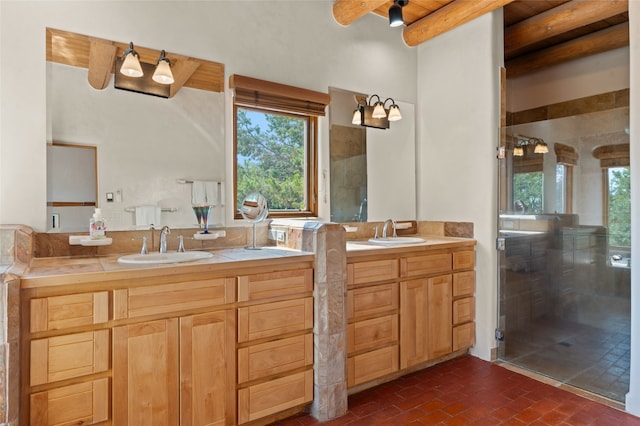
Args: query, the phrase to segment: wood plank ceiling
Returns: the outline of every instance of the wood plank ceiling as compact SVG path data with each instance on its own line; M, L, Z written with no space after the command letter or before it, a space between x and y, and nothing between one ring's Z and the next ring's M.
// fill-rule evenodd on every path
M415 46L500 7L504 7L504 38L505 64L508 78L518 77L550 66L629 45L628 10L628 0L410 0L403 10L404 23L403 40L410 46ZM388 19L388 9L395 3L391 0L335 0L333 7L334 18L342 25L348 25L368 13L373 13Z

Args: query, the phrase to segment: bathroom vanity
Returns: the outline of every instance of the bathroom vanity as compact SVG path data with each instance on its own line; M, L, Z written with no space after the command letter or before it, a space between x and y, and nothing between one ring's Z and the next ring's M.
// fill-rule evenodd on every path
M21 424L42 425L73 424L154 425L265 424L310 408L320 410L339 399L346 405L349 394L465 353L474 342L474 254L475 240L466 238L430 237L422 244L383 246L343 240L339 231L316 244L317 253L274 247L251 251L242 248L213 250L213 257L179 264L142 265L117 263L118 255L34 258L20 279L21 319ZM330 392L332 384L326 378L337 381L340 393ZM340 258L326 258L318 246Z
M132 267L118 264L114 258L54 259L34 259L29 275L22 278L22 348L23 370L22 424L38 425L111 423L115 425L210 424L241 424L310 402L313 396L313 254L277 249L254 252L238 249L224 251L210 259L177 266Z

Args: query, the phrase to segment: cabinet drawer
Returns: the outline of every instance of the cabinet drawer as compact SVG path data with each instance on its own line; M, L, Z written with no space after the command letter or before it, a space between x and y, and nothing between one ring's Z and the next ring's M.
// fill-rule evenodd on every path
M353 263L347 265L347 285L378 282L392 280L398 277L398 259L385 259L382 260Z
M475 297L465 297L467 298L458 299L453 302L453 325L460 324L474 320L475 312Z
M30 328L31 333L36 332L61 329L103 323L109 320L108 310L109 306L108 295L108 291L101 292L87 293L31 299Z
M436 274L450 272L452 268L452 257L450 253L444 253L440 254L434 254L422 256L417 256L401 259L401 277L413 277L421 275Z
M220 278L207 280L183 282L151 286L114 290L114 315L115 319L133 318L199 308L233 303L235 298L235 278Z
M471 322L472 323L468 323L453 327L453 334L452 338L453 344L452 350L455 351L465 348L473 346L475 343L475 323Z
M305 330L313 328L313 297L292 300L238 308L238 341L243 342L261 338L272 337L286 333Z
M366 316L398 309L399 303L398 283L390 283L381 285L360 288L348 291L347 296L347 310L349 319Z
M238 276L238 300L239 302L256 300L302 293L313 291L313 269L303 269L301 270L285 271L243 276Z
M459 251L453 252L453 270L473 268L475 264L474 250L465 250L463 251Z
M242 383L253 380L311 365L313 364L313 334L308 334L264 343L238 349L238 382Z
M109 330L100 330L100 331L80 333L31 341L30 385L33 386L105 371L109 370Z
M363 350L370 349L398 341L398 314L391 315L355 322L348 325L347 336L347 347L348 353L351 353Z
M453 297L455 298L463 296L470 296L474 294L475 288L475 271L468 271L464 272L457 272L453 274Z
M309 402L313 399L313 369L290 375L263 383L251 386L238 391L238 417L239 425L251 421Z
M109 419L109 388L108 377L88 382L72 385L32 394L30 398L30 424L42 426L65 425L87 425L99 423Z
M394 345L348 358L347 363L347 387L352 387L398 371L398 346Z

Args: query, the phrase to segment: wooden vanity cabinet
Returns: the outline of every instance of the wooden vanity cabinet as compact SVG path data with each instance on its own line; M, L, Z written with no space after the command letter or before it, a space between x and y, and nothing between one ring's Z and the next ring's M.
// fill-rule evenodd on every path
M158 317L159 318L113 327L113 423L119 425L192 425L233 424L235 417L235 312L233 304L235 300L235 278L211 278L197 276L190 280L147 286L115 289L113 307L115 319L128 320L140 318ZM202 313L186 314L197 310L208 310Z
M397 280L399 268L398 259L393 258L347 263L347 358L347 384L349 388L365 383L398 371L398 347L399 297Z
M28 397L23 400L30 409L22 414L23 421L32 425L93 424L104 422L110 418L109 378L105 377L110 369L110 331L106 329L90 330L86 326L103 325L110 319L108 313L108 291L29 298L23 302L23 308L27 310L28 325L23 328L23 369L30 373L22 379L23 388L29 389Z
M401 309L400 366L405 368L441 357L472 346L475 341L475 300L473 296L475 285L475 254L473 249L462 248L416 256L403 257L400 261L401 269L401 278L413 278L400 283Z
M313 268L238 276L237 358L238 362L238 423L242 424L263 418L310 402L313 398Z

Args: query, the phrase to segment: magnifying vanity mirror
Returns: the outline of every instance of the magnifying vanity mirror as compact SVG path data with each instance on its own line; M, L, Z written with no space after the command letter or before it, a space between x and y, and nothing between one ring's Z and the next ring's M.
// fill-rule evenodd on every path
M248 249L259 249L261 248L256 246L256 227L257 223L264 221L268 214L268 203L265 197L261 194L257 192L252 192L245 197L239 209L243 219L253 225L252 237L253 241L251 246L245 247Z

